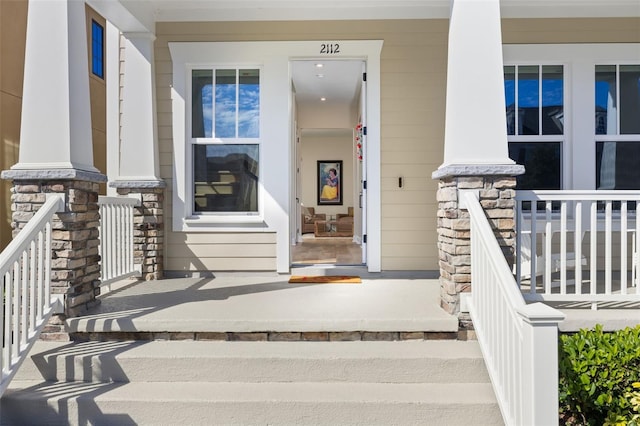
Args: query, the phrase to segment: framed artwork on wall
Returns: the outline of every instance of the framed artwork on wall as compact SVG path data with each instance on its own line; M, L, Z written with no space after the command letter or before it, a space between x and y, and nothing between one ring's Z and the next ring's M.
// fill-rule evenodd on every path
M342 194L343 194L342 185L342 160L317 160L318 167L317 174L317 192L318 196L317 205L342 205L343 201Z

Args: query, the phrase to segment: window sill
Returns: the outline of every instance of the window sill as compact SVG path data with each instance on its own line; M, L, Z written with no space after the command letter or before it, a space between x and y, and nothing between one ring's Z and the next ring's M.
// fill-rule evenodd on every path
M180 223L174 223L174 231L179 232L274 232L274 230L267 225L262 217L258 216L254 217L240 217L236 216L230 217L193 216L181 220Z

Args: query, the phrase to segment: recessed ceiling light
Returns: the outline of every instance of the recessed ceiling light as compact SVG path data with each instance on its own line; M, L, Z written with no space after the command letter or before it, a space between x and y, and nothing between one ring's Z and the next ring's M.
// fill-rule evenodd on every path
M314 65L318 68L322 68L324 65L321 63L317 63Z
M325 97L321 97L320 99L322 102L326 101L326 98Z

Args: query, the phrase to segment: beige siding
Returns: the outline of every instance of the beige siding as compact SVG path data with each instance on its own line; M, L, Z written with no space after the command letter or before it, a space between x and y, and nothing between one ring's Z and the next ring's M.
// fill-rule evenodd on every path
M503 43L508 44L572 43L621 43L640 42L640 18L618 18L598 19L594 18L584 19L557 19L504 19L502 28L503 36Z
M381 57L381 131L382 225L383 269L437 269L435 243L435 183L430 180L431 172L441 164L443 154L442 150L446 61L447 20L405 21L376 21L217 23L159 23L157 27L156 56L158 78L159 124L161 163L165 166L163 178L170 178L171 162L171 117L168 87L171 81L171 66L167 41L229 41L349 39L384 39ZM196 268L198 261L176 258L176 253L186 253L176 247L181 244L192 246L189 241L177 241L169 230L169 240L175 242L168 245L167 256L168 270L179 266ZM397 188L398 176L404 176L404 189ZM250 233L245 239L250 244L255 244ZM249 261L241 269L252 269ZM212 244L209 254L217 251ZM259 265L265 265L257 258Z
M106 84L105 80L94 75L91 70L92 40L91 22L94 20L104 28L104 40L106 40L106 20L87 5L86 10L87 34L87 42L89 62L89 82L91 106L92 135L93 145L93 164L101 173L106 174L107 153L106 144ZM100 184L99 192L101 196L106 194L106 184ZM106 66L105 64L104 75L106 79Z
M170 94L171 64L167 43L171 41L226 41L384 39L381 57L381 224L382 266L384 270L405 269L438 270L435 193L438 185L431 178L431 173L441 165L443 157L448 20L389 20L383 21L288 22L157 23L156 57L160 155L163 177L171 184L172 159ZM632 42L640 42L639 19L536 19L504 20L504 43ZM168 229L167 269L260 269L270 265L261 257L243 258L201 258L177 257L176 253L188 254L192 245L191 236L179 238ZM203 253L216 253L215 234L206 234ZM243 234L241 244L254 245L265 234ZM166 213L171 214L171 197L167 196ZM404 188L398 188L398 177L404 177ZM271 268L276 268L272 258Z
M22 87L24 63L24 51L26 35L26 25L28 2L24 0L18 1L0 1L0 170L7 170L18 161L18 154L22 99ZM11 221L11 207L10 195L11 181L0 180L0 251L11 241L12 236Z

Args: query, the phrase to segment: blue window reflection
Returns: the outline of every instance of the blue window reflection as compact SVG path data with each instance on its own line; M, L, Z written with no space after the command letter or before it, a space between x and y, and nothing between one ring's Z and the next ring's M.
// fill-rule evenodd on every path
M564 70L562 65L547 65L541 66L536 65L532 66L504 66L505 107L507 131L507 135L559 135L564 133Z
M216 70L216 76L215 99L215 137L220 138L236 138L236 70Z
M542 66L542 135L559 134L563 134L564 121L563 98L563 66Z
M519 130L518 134L525 135L539 135L539 66L523 66L518 68L518 112Z
M92 66L92 73L100 78L104 78L104 28L94 20L92 20L91 26L92 42L91 54Z
M259 87L259 70L241 70L239 78L239 93L238 130L238 137L243 138L255 138L259 137L259 98L260 94Z

